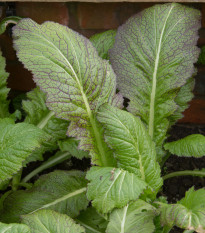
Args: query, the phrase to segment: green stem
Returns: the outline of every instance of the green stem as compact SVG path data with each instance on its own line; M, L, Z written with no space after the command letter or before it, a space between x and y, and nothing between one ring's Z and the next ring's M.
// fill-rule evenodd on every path
M57 164L61 163L62 162L70 157L70 153L68 152L62 152L62 154L60 154L60 155L51 157L50 159L45 162L40 166L34 170L25 177L23 178L21 183L25 183L27 182L33 177L44 170L54 166Z
M52 116L54 116L54 112L50 111L37 125L38 128L43 129L46 125Z
M192 170L194 171L188 170L184 170L186 171L179 171L168 174L162 177L164 180L174 177L179 176L188 176L186 175L196 176L205 177L205 171L200 171Z
M183 233L193 233L195 231L193 230L187 230L183 231Z
M19 186L26 187L24 188L28 189L32 188L33 185L28 183L24 183L20 182L19 185Z
M3 19L0 23L0 35L4 33L6 31L6 27L10 24L17 24L19 20L23 19L22 18L17 16L9 16L11 17L7 17Z
M15 191L17 190L20 182L21 181L22 169L18 171L17 174L14 175L12 181L12 190Z
M160 164L161 169L167 160L171 155L171 152L170 154L167 150L166 152L167 154L163 157L161 162L160 163Z

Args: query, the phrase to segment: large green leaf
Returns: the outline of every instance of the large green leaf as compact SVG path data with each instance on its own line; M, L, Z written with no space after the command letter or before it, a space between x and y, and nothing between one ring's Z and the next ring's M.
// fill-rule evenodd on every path
M171 226L175 225L181 228L187 229L190 230L194 230L197 232L204 233L205 231L205 189L200 189L196 191L195 192L193 186L188 192L187 190L185 197L176 204L162 204L161 211L161 224Z
M205 136L198 134L194 134L186 137L177 141L172 142L164 144L164 148L173 154L180 156L190 157L191 156L196 157L200 157L205 156Z
M160 168L156 160L156 155L155 146L150 137L145 127L139 118L134 116L128 112L113 107L106 104L100 108L98 115L98 119L102 124L105 129L105 139L109 146L114 150L115 156L118 161L118 166L130 172L135 174L147 183L150 187L156 191L158 191L162 185L162 180L160 177Z
M114 166L115 164L112 153L106 145L102 137L102 130L96 120L95 113L100 105L107 102L112 102L116 88L116 77L108 61L101 59L98 55L96 50L89 40L68 28L56 23L49 22L39 25L30 19L23 19L13 28L14 44L17 51L17 56L24 64L27 69L31 70L34 75L34 80L41 89L47 93L47 104L50 109L54 111L57 117L72 121L68 130L68 135L74 137L81 139L80 144L80 148L86 150L91 150L92 162L102 166Z
M2 55L2 53L0 50L0 118L10 117L8 116L10 115L8 110L9 105L9 101L7 100L7 96L10 89L8 88L7 87L7 79L9 74L5 71L5 65L6 67L5 59Z
M35 89L27 93L27 96L28 100L26 100L22 101L23 108L26 113L26 115L25 122L36 125L38 127L42 129L51 136L51 140L48 142L44 142L42 146L30 156L27 160L27 162L29 162L37 160L43 160L42 155L45 151L49 151L54 150L58 148L57 144L57 140L65 139L66 138L66 134L69 123L69 122L62 119L59 119L54 116L54 113L49 110L46 105L46 94L38 88L35 88Z
M29 227L23 224L8 224L0 223L0 233L31 233L31 232Z
M67 215L58 213L52 210L40 210L36 212L31 214L22 216L22 222L30 227L31 231L31 233L84 233L85 229L79 225L77 224L68 216Z
M43 141L49 140L49 136L45 132L33 125L25 123L14 124L13 120L6 118L0 120L0 183L5 181L9 179L22 168L22 164L25 159L31 154L34 149L39 148Z
M123 25L119 28L116 37L116 41L114 46L110 53L111 63L118 78L117 84L122 94L130 100L128 110L135 115L140 116L142 120L146 123L149 133L159 147L161 146L166 137L167 130L170 126L169 119L172 114L179 111L177 104L180 103L179 96L184 97L180 94L175 102L176 97L181 88L193 74L195 71L193 63L196 63L200 50L196 46L198 35L198 30L200 26L200 11L190 8L186 6L175 3L168 3L170 4L156 5L143 11L131 18Z
M116 209L111 213L110 217L110 221L107 228L106 232L109 233L150 233L154 232L155 227L153 223L153 220L156 214L155 208L149 204L141 200L137 200L137 201L127 205L124 208L120 209Z
M4 222L18 222L21 215L33 213L40 209L52 209L61 213L65 213L72 217L76 217L79 213L79 211L84 209L87 207L88 203L85 193L87 183L83 173L79 171L56 171L40 177L36 182L32 188L28 190L20 190L12 193L4 200L3 205L3 209L0 213L0 220Z
M86 233L105 233L106 228L108 223L93 207L89 207L84 211L82 211L76 220L76 221L86 229Z
M90 38L90 40L96 49L97 49L98 53L99 56L104 59L109 59L108 51L113 47L115 41L116 31L117 30L109 30L104 32L96 34Z
M91 181L88 185L87 196L89 200L92 200L92 205L101 213L107 213L111 211L114 207L120 208L124 207L129 201L136 200L139 196L145 189L147 185L144 181L139 178L136 174L123 170L119 168L105 167L92 167L87 173L86 178Z

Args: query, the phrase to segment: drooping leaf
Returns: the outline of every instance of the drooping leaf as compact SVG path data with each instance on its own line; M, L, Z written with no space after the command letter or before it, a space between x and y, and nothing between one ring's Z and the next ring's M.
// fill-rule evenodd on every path
M31 124L23 123L14 124L13 120L6 118L4 119L0 119L0 183L11 178L12 176L22 168L22 164L25 159L31 154L34 149L38 148L44 140L49 140L49 136L45 132Z
M161 224L171 226L175 225L181 228L191 230L195 230L196 232L203 233L205 232L205 220L204 222L205 216L205 189L200 189L196 191L195 192L193 187L187 191L185 197L176 204L163 204L161 208Z
M0 232L3 233L31 233L30 228L24 224L9 224L1 223L0 221Z
M104 233L107 227L108 222L94 209L96 208L90 207L85 210L86 211L81 212L81 213L76 220L77 222L85 228L86 232L87 233Z
M83 173L79 171L54 171L54 172L44 175L37 180L32 188L28 190L20 190L12 193L4 200L3 205L3 209L0 213L0 220L7 223L10 222L19 222L21 215L33 213L40 209L51 209L68 215L72 217L76 217L79 213L79 211L85 209L88 203L85 192L87 183Z
M9 116L9 101L7 99L8 94L10 90L11 89L7 88L7 79L9 74L5 71L5 68L6 64L5 59L2 55L2 53L0 50L0 118L10 117Z
M68 216L67 215L58 213L52 210L40 210L36 212L31 214L25 215L22 216L22 222L30 227L31 231L31 233L85 233L85 229L81 226L75 223L73 219Z
M79 159L81 159L85 157L86 158L90 157L89 156L88 152L81 150L78 148L79 141L73 138L68 138L68 139L60 141L58 143L59 146L61 151L66 152L66 151L70 153L73 156Z
M116 31L117 30L109 30L104 32L96 34L90 38L90 40L96 49L97 49L98 53L99 56L104 59L109 59L109 55L108 52L113 46L115 41Z
M48 142L44 142L41 147L30 156L29 157L26 162L29 162L43 159L42 156L46 151L50 151L54 150L58 148L57 143L58 140L65 139L66 137L67 128L69 124L69 122L65 120L56 118L52 112L47 108L46 103L46 94L38 88L35 88L35 89L27 93L27 96L28 100L26 100L22 101L23 109L26 113L26 115L25 122L36 125L38 127L42 129L52 137L50 141Z
M139 196L145 189L147 184L135 174L118 168L106 167L92 167L87 173L86 178L91 182L88 184L87 195L88 199L92 201L92 205L101 213L106 213L110 212L114 208L121 208L125 206L129 201L136 200Z
M107 228L106 233L117 233L121 232L126 233L150 233L154 232L155 227L153 223L153 220L156 214L155 212L155 208L149 204L139 199L135 202L126 205L124 208L120 209L116 209L111 213L109 223Z
M114 150L115 156L118 161L118 166L130 172L135 174L147 183L151 187L156 191L158 191L162 185L162 180L160 177L160 168L156 160L156 153L154 144L151 139L145 127L139 118L134 116L128 112L113 107L105 103L100 109L98 113L98 119L102 124L105 129L105 139L109 146Z
M169 119L171 115L176 113L181 100L181 93L175 103L175 99L182 86L186 84L187 80L192 76L195 71L193 63L196 63L199 53L199 48L196 47L198 36L198 30L200 26L200 13L197 9L192 9L186 6L175 3L170 4L156 5L138 14L131 18L123 25L118 30L114 46L110 53L111 62L118 79L117 84L121 93L130 100L128 110L135 115L140 116L143 121L147 126L150 135L156 143L157 147L160 147L165 139L167 131L170 125Z
M195 158L205 156L205 136L198 134L192 134L182 139L172 142L166 143L163 147L171 153L180 156L191 157L189 156L197 157Z
M101 59L98 55L96 50L89 40L68 28L56 23L49 22L39 25L30 19L23 19L15 26L13 31L14 41L14 45L17 51L17 56L27 69L31 70L34 75L34 80L41 89L47 93L47 104L50 109L55 112L56 116L71 121L68 131L68 136L80 138L80 148L91 151L92 162L98 165L109 166L115 165L114 159L111 152L104 142L102 136L102 130L97 122L95 118L95 113L100 105L107 102L111 103L115 93L116 87L115 75L108 61Z

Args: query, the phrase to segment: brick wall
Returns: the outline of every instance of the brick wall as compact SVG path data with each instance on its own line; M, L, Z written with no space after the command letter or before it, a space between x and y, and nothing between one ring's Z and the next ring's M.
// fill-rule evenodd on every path
M9 14L13 13L19 16L31 18L37 22L41 23L48 20L57 22L68 26L89 38L93 34L107 30L116 28L128 19L132 15L144 9L153 5L153 3L79 3L75 2L67 3L49 3L31 2L27 3L20 2L16 3L13 3ZM7 70L10 74L9 81L9 86L14 90L27 91L33 88L35 85L32 80L32 76L30 72L23 68L22 64L17 59L14 51L12 47L12 40L8 32L5 34L0 36L0 45L4 55L7 60ZM205 66L200 66L198 69L198 73L196 77L196 86L194 91L195 97L190 104L190 108L186 110L184 114L186 116L180 121L183 123L190 123L205 124ZM205 45L205 3L191 3L192 6L201 10L202 12L202 28L199 33L200 37L198 43L199 47ZM4 3L0 8L0 17L3 18L6 14L6 8L8 14L8 3Z

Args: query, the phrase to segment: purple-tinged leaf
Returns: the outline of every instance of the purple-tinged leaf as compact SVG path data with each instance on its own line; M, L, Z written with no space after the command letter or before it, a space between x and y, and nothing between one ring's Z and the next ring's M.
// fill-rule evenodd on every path
M27 69L31 70L34 76L34 80L41 89L47 93L47 104L50 109L55 112L57 117L72 121L68 130L68 135L74 137L81 139L79 147L82 149L91 151L92 163L103 166L113 166L115 163L111 152L104 142L102 135L102 129L96 120L95 113L100 105L104 103L111 103L115 94L116 86L115 75L108 61L101 59L98 55L96 50L89 40L68 28L53 22L49 22L39 25L30 19L23 19L13 28L14 44L17 51L17 55L20 61L24 64Z
M159 147L166 137L167 130L169 127L169 117L173 115L179 109L177 105L180 101L175 99L180 89L187 81L191 77L195 71L193 63L196 63L199 53L199 48L196 47L198 36L198 30L200 26L200 13L198 10L174 3L169 4L157 5L145 10L131 18L123 25L118 30L116 37L116 41L114 46L110 53L111 63L117 75L117 85L121 93L130 100L128 110L134 114L140 116L147 126L150 135Z

